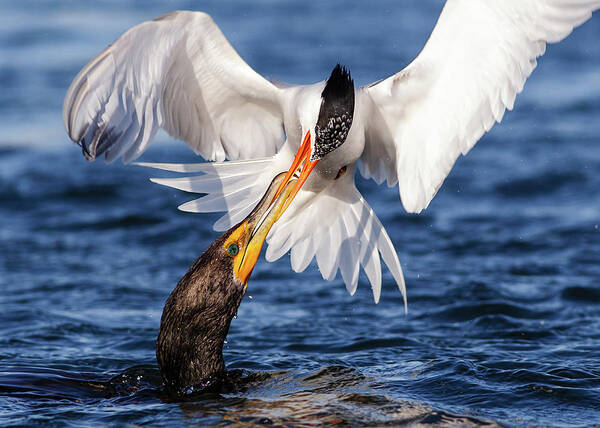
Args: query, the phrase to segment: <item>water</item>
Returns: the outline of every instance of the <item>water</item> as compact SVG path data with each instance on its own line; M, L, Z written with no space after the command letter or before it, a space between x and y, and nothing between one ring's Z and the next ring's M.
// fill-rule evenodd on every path
M442 6L440 1L327 2L128 2L108 1L88 3L66 0L51 2L3 1L0 33L0 426L45 425L49 426L258 424L299 425L519 425L588 426L600 422L600 119L600 16L596 16L560 45L550 46L512 113L456 165L437 197L421 216L403 214L397 192L360 179L359 186L387 228L399 252L408 284L409 314L404 317L401 297L387 271L380 304L374 306L366 278L362 278L355 297L348 296L340 278L325 283L314 265L302 274L292 273L287 256L274 264L259 260L223 353L237 380L238 391L197 397L179 404L162 395L154 351L162 305L179 278L217 235L210 228L216 217L178 212L175 207L190 195L147 182L152 172L135 166L88 164L64 133L60 109L65 90L79 68L128 27L173 9L198 8L209 11L244 58L260 73L296 83L323 79L337 60L348 65L361 85L399 70L420 50ZM196 161L184 144L170 142L154 146L142 159L149 161Z

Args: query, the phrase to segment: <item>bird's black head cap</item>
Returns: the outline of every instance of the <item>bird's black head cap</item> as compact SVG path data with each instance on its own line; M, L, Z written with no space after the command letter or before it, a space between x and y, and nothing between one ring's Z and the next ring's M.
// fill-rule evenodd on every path
M326 83L325 87L321 95L322 100L319 115L315 129L316 137L311 160L318 160L320 159L344 143L352 123L355 103L355 96L354 83L349 71L346 67L337 64L334 68Z
M349 103L354 105L354 83L349 71L345 66L342 66L338 63L333 69L324 89L321 95L325 103Z

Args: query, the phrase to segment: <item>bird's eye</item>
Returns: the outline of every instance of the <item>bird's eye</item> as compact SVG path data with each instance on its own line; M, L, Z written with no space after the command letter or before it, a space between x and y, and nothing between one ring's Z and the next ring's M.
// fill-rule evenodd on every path
M236 256L238 253L239 252L239 248L237 244L233 243L229 245L228 250L229 255L234 256Z

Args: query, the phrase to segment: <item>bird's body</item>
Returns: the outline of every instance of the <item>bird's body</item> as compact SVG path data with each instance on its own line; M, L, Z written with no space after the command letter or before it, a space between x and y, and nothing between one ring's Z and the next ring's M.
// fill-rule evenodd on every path
M383 80L364 87L352 88L352 109L335 109L336 104L350 106L347 92L326 103L327 85L335 78L336 68L326 82L297 86L271 83L252 70L237 54L209 16L200 12L174 12L132 28L88 64L77 76L66 95L63 115L69 136L81 145L88 160L104 154L108 161L121 157L126 161L137 158L150 143L159 127L187 143L201 156L216 163L188 164L149 164L160 169L204 175L154 180L164 185L208 195L180 206L183 210L196 212L225 211L225 216L215 223L216 230L226 230L248 215L276 175L289 169L291 175L302 165L314 168L291 205L271 231L268 241L267 260L275 260L290 251L293 270L303 271L314 257L324 278L333 279L339 270L350 293L355 292L361 265L370 280L376 302L381 291L381 257L404 295L405 285L396 251L380 221L354 186L355 170L379 183L398 184L402 202L407 212L419 212L429 204L460 154L466 154L486 131L502 119L536 65L536 58L544 53L546 43L560 41L600 7L600 0L448 0L431 36L419 56L403 70ZM324 132L324 126L334 125L332 133Z

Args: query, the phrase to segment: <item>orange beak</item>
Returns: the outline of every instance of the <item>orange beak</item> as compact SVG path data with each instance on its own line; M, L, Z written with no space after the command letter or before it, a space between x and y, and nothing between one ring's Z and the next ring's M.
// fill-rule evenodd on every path
M239 252L234 256L234 271L236 276L242 283L247 284L251 273L257 261L266 238L271 228L280 216L282 208L290 194L292 186L296 183L290 182L281 192L280 196L273 201L272 197L277 187L284 175L283 171L275 177L266 193L262 199L248 216L248 217L235 227L226 241L224 245L224 251L228 251L229 246L233 243L238 244Z
M303 141L291 165L273 198L275 201L287 184L292 178L300 166L302 166L299 176L295 184L285 202L277 218L281 216L289 206L312 171L318 162L318 160L311 161L310 159L311 149L311 140L310 131L307 131Z
M242 250L235 256L235 275L246 285L259 255L268 233L273 225L287 209L319 160L310 161L311 147L310 131L308 131L290 167L286 173L280 173L275 177L263 198L247 218L234 229L225 243L225 251L232 242L237 243ZM295 175L300 168L298 179Z

